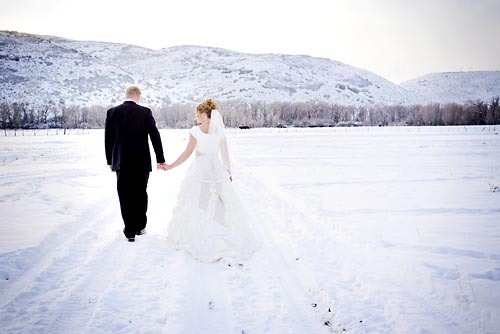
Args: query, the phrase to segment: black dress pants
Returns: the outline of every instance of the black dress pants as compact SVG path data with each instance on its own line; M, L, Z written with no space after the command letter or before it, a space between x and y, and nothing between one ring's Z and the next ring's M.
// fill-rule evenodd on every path
M127 238L134 238L137 232L145 228L147 223L147 218L146 214L148 205L148 196L146 190L149 177L149 172L137 171L130 171L121 170L116 171L117 179L117 188L120 204L122 217L125 225L124 233Z

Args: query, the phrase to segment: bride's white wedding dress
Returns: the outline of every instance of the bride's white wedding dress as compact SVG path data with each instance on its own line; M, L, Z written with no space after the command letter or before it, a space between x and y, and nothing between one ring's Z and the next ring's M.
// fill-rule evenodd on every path
M183 250L200 260L206 262L214 262L222 259L233 260L239 260L249 258L258 246L254 235L248 225L248 216L242 204L236 195L229 177L229 158L222 120L217 112L212 111L212 117L209 134L202 132L199 126L194 126L189 133L196 139L195 156L186 176L181 185L177 204L173 211L173 216L167 230L167 240L174 248Z

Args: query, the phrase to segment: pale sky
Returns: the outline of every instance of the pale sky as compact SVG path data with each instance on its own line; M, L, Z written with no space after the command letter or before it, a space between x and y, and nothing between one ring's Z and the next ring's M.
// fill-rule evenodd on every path
M220 47L240 52L259 53L303 54L336 60L371 71L397 83L431 72L443 71L500 70L500 0L278 0L182 0L178 1L128 0L89 0L83 1L61 0L0 0L0 30L11 30L76 39L128 43L155 49L181 45L196 45Z

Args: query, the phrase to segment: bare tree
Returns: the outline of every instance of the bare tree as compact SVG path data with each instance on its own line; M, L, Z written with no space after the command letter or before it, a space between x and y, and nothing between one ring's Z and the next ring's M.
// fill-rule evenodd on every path
M15 131L15 135L17 135L17 130L21 127L22 121L22 107L17 103L13 103L12 108L11 118L10 122Z
M10 105L4 102L0 104L0 120L2 124L2 129L3 127L5 136L7 136L7 130L6 132L9 123L10 115Z
M500 112L499 101L499 97L495 97L492 101L488 108L487 114L485 119L486 123L487 124L491 125L500 124Z

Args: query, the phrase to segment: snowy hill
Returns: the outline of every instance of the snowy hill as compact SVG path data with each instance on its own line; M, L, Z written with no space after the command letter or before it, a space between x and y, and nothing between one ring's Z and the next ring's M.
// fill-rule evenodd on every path
M57 37L0 31L0 101L24 101L37 104L46 104L51 101L56 105L60 103L82 105L110 105L121 100L125 86L131 83L139 84L143 89L143 100L145 104L158 106L163 104L197 102L208 96L221 100L241 99L248 101L286 101L297 102L315 100L344 105L405 104L436 102L463 102L482 98L485 102L500 94L500 71L480 72L439 73L431 74L397 85L371 72L332 60L298 55L260 54L245 54L218 48L191 46L180 46L157 50L152 50L132 45L101 42L77 41Z
M401 84L404 88L415 93L424 102L438 102L442 103L455 102L465 102L480 99L486 102L490 102L492 98L500 96L500 71L477 71L473 72L454 72L432 73L408 81Z
M99 42L73 41L57 37L29 35L21 33L2 31L0 35L0 79L1 99L9 101L20 100L34 102L53 100L56 104L62 99L67 104L91 105L96 104L112 104L121 98L124 87L131 83L137 83L143 88L145 103L152 105L180 102L196 102L208 96L221 100L239 99L271 101L301 101L318 100L347 105L394 104L407 104L416 102L413 94L383 78L368 71L335 61L315 57L271 54L256 55L239 53L225 49L191 46L179 46L155 51L131 45Z
M87 53L60 45L47 38L24 34L13 34L0 32L0 88L2 92L2 100L37 102L45 103L51 99L57 105L61 99L76 105L96 104L110 101L110 97L117 97L123 89L121 88L125 82L130 82L134 81L133 76L120 68Z

